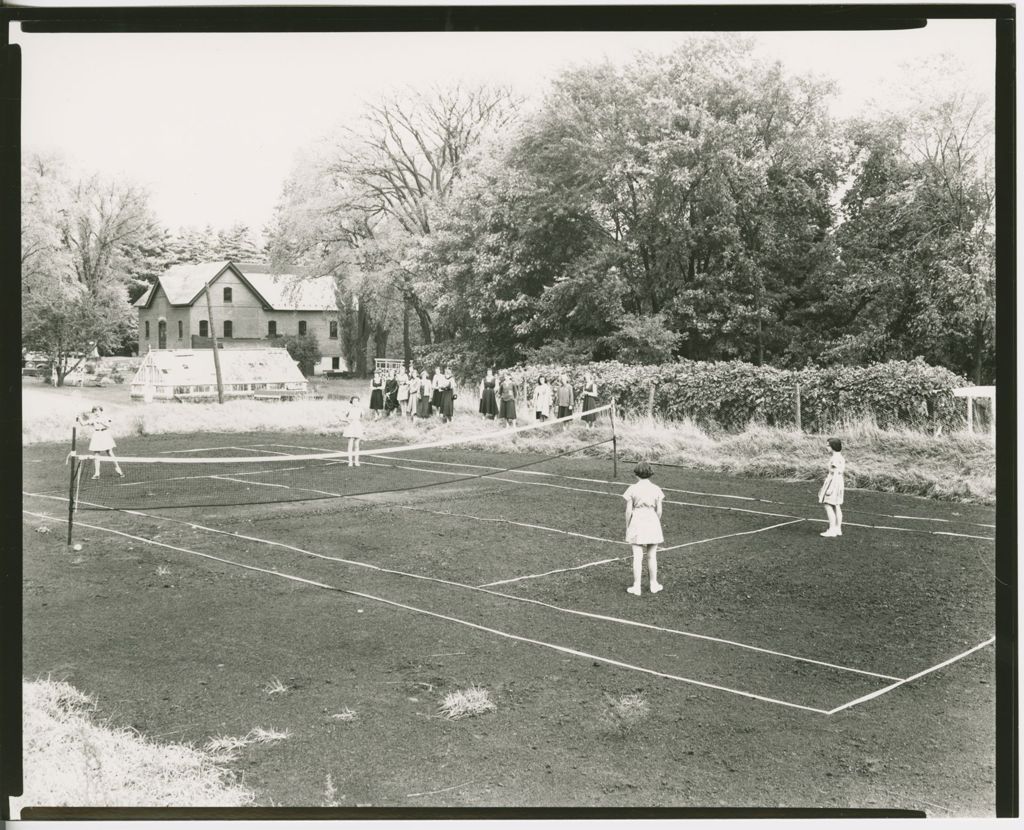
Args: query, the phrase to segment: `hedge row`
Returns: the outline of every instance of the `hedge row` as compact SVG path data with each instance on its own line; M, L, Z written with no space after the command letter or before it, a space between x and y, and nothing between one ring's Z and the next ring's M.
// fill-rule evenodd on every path
M849 421L870 418L880 427L959 428L965 424L965 403L952 395L953 390L969 383L949 370L916 360L891 362L860 367L840 367L785 370L736 361L708 363L685 361L651 366L629 365L613 361L576 366L538 365L519 367L525 381L532 388L541 374L550 380L565 371L576 390L582 387L584 372L593 374L603 401L615 397L622 411L644 414L650 413L673 419L689 418L707 428L742 429L752 422L778 426L796 426L796 396L799 383L802 427L806 430L823 432Z

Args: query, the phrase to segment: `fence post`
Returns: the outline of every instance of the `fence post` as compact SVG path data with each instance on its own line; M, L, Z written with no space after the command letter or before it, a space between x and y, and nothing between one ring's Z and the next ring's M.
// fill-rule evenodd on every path
M800 385L798 381L796 385L795 410L796 425L798 431L802 432L801 392Z
M612 433L613 455L613 478L617 478L617 465L618 461L617 448L616 417L616 399L612 396L610 414Z
M649 387L648 394L647 414L649 418L653 418L654 411L655 391L655 384L652 383Z
M973 425L973 418L974 400L972 396L967 396L966 400L967 408L967 430L969 434L973 434L974 430Z

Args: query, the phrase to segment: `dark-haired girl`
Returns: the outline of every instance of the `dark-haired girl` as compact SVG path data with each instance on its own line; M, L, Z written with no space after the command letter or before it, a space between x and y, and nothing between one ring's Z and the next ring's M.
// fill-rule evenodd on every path
M830 528L819 535L828 538L842 536L842 512L841 508L844 498L844 486L845 460L842 454L842 441L837 438L829 438L827 442L832 454L829 461L828 473L818 495L818 501L825 506Z
M494 374L492 369L488 368L485 376L481 383L480 390L480 398L479 411L483 418L493 420L498 413L498 405L495 391L497 386L497 379Z
M392 370L388 374L384 387L384 409L385 415L389 415L399 407L398 399L399 389L399 382L396 371Z
M419 383L416 410L416 417L423 419L428 419L431 415L431 397L433 388L430 380L427 371L423 369Z
M440 411L442 423L449 422L452 420L454 412L454 401L456 396L454 380L450 368L446 368L444 375L441 378L438 385L440 392Z
M369 408L373 411L375 420L379 418L384 408L384 396L383 392L384 386L384 380L379 370L375 371L371 383L371 388Z
M646 462L639 462L633 470L637 480L622 496L626 501L626 541L632 546L633 558L633 583L626 591L638 597L641 593L643 555L647 554L651 593L659 593L663 587L657 580L657 547L664 542L661 524L662 506L664 498L664 492L650 480L653 474L651 466Z
M515 385L513 380L509 374L505 372L502 376L499 388L499 417L504 423L507 428L514 428L516 424L517 420L515 393Z
M583 387L581 395L582 399L582 409L583 413L582 418L589 428L593 428L597 417L596 413L592 411L598 407L598 396L597 385L591 374L585 374Z

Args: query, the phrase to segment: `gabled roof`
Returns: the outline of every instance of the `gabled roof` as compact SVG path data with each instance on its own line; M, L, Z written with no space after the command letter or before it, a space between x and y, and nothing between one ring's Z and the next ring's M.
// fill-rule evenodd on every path
M262 349L227 349L217 351L224 385L260 383L286 383L306 387L306 381L294 360L284 348ZM152 350L147 353L131 383L164 386L215 385L217 381L212 349L181 349L177 350Z
M337 309L334 279L329 276L307 278L292 274L272 275L268 266L247 263L241 265L227 261L174 265L133 304L139 308L149 308L158 288L162 287L171 305L190 306L200 299L207 282L214 282L228 269L232 270L268 309L280 311L316 311Z

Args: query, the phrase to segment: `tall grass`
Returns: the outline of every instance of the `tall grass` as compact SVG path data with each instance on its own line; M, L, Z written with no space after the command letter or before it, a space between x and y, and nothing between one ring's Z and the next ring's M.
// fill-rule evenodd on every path
M911 429L883 429L864 418L844 425L834 433L843 439L850 486L964 502L995 503L995 454L986 435L957 432L937 436ZM752 424L741 432L709 431L688 420L668 421L658 417L626 416L618 420L619 455L625 459L644 459L745 476L807 481L821 478L828 455L824 436ZM306 434L309 446L320 446L315 436L332 436L329 446L339 447L346 404L338 400L268 403L232 400L223 404L180 404L160 403L106 406L115 437L172 433L276 433ZM567 428L542 429L508 437L497 437L498 425L475 414L475 397L460 398L455 422L443 425L438 418L414 422L399 416L366 421L366 440L396 445L470 437L463 447L549 454L572 451L610 436L606 414L592 431L575 421ZM43 405L26 405L22 443L67 442L75 415L83 409L81 400L47 397ZM612 446L608 444L584 451L593 455L610 456Z
M244 806L253 803L256 795L235 781L232 772L219 764L213 754L184 744L160 744L129 729L117 729L95 721L96 702L69 684L46 679L23 683L24 795L12 800L12 815L29 806Z

